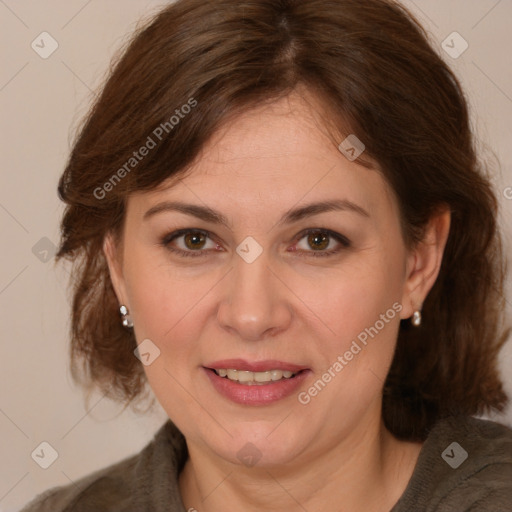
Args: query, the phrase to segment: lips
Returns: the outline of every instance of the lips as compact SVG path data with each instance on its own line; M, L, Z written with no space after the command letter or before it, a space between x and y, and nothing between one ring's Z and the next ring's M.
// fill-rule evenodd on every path
M227 359L210 362L203 368L206 376L213 387L219 394L233 402L244 405L261 406L268 405L286 398L295 393L312 372L307 367L283 361L271 360L252 362L241 359ZM276 370L280 372L290 372L295 375L289 378L281 378L277 381L244 383L221 376L214 370L227 369L236 370L241 373L250 372L256 373Z

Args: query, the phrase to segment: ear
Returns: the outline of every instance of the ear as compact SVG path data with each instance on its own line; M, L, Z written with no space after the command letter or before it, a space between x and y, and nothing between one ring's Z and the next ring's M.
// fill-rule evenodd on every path
M406 265L406 279L403 292L401 318L410 318L415 310L421 310L422 305L435 282L438 276L441 266L444 251L450 230L451 212L447 205L432 217L427 225L423 239L408 254Z
M128 296L126 292L126 287L123 273L122 256L122 244L114 239L113 233L108 232L104 239L103 249L109 270L111 281L118 300L120 304L126 305L129 310L129 305L126 301Z

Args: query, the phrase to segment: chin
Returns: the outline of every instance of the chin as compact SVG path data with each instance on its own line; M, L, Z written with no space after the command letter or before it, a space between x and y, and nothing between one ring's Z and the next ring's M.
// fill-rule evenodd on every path
M295 424L293 433L289 427L272 425L267 422L258 425L245 423L236 429L229 430L233 437L226 435L221 439L211 440L211 445L206 438L205 441L218 455L234 464L241 464L248 467L271 467L285 465L295 462L297 456L312 442L304 437L304 431ZM300 430L301 436L297 435Z

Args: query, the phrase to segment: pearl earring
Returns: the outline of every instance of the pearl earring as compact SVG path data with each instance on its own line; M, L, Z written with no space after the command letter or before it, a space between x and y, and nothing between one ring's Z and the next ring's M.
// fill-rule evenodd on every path
M122 316L122 324L124 327L131 328L133 327L133 322L131 316L129 315L127 307L125 305L121 305L119 310Z
M421 312L419 310L415 310L413 314L412 319L411 321L412 325L416 326L416 327L420 325L422 320Z

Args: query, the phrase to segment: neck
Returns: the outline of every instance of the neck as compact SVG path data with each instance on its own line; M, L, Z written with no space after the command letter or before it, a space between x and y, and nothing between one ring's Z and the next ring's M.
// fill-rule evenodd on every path
M233 464L201 449L193 443L188 443L189 458L179 478L179 485L183 501L187 510L196 509L201 512L223 512L229 503L229 508L236 510L254 511L265 510L269 512L287 510L292 511L338 509L343 503L343 510L371 512L391 509L404 491L411 476L422 444L399 441L387 430L380 419L367 428L355 430L335 446L329 446L314 453L303 454L291 464L271 467L247 467Z

